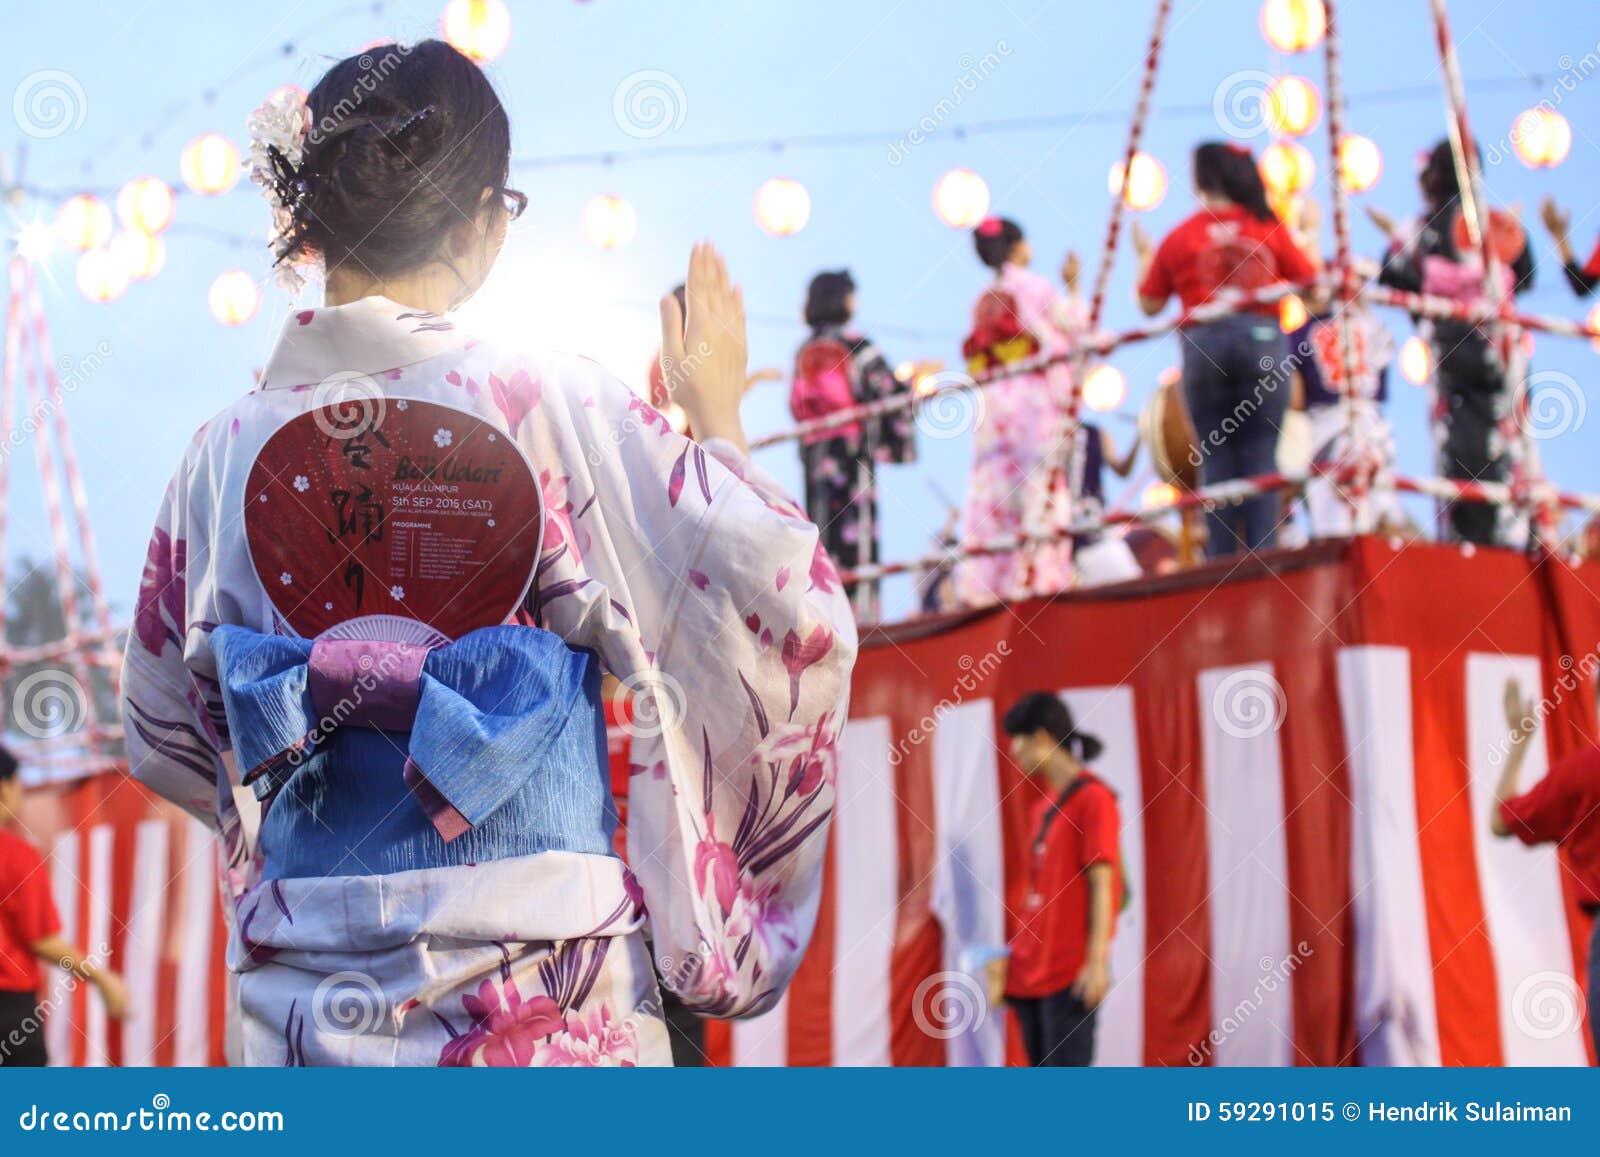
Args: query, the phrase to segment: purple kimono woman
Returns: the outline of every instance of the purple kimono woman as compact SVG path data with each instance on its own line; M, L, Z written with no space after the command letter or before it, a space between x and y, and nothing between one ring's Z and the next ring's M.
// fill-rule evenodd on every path
M258 384L196 433L159 507L126 658L123 706L133 775L219 830L245 1063L277 1065L622 1065L671 1063L656 975L695 1012L724 1018L759 1014L781 997L814 925L856 634L849 608L814 524L750 463L738 409L746 372L743 299L709 244L693 250L686 307L662 300L663 363L700 442L679 437L650 405L591 361L473 337L450 314L482 284L526 198L508 187L510 124L484 73L449 45L379 46L335 65L302 103L283 98L252 116L252 173L274 207L277 263L289 281L320 272L326 304L290 313ZM616 857L599 683L609 673L635 696L627 863Z

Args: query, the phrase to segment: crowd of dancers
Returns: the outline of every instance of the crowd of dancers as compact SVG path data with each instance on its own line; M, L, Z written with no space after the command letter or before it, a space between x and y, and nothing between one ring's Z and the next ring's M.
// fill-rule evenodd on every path
M1157 393L1187 433L1174 441L1156 414L1124 450L1107 431L1076 415L1074 371L1086 364L1066 355L1091 336L1076 255L1067 254L1055 279L1038 271L1024 227L1005 217L987 217L972 232L976 258L991 276L977 296L962 352L970 375L1002 374L981 388L967 490L937 538L950 560L919 575L918 604L924 613L1018 599L1175 568L1192 552L1212 559L1353 532L1421 534L1393 490L1395 446L1384 412L1398 343L1366 303L1328 288L1316 201L1270 195L1247 145L1212 141L1195 147L1190 164L1196 210L1157 242L1134 226L1138 306L1153 317L1175 300L1183 311L1290 282L1306 310L1285 322L1276 301L1243 305L1237 312L1180 328L1181 371ZM1413 318L1429 353L1437 472L1448 480L1519 485L1526 478L1517 408L1526 406L1527 350L1494 323ZM808 508L831 555L846 573L879 562L878 466L915 461L913 398L883 414L805 434L800 444ZM1402 220L1372 207L1367 214L1389 243L1365 276L1393 289L1477 307L1491 306L1490 285L1463 209L1462 158L1446 139L1427 152L1418 173L1419 211ZM828 271L812 279L804 311L809 334L795 356L790 399L793 418L802 423L910 392L935 363L919 363L897 376L877 346L854 325L856 286L847 271ZM1216 505L1180 536L1145 524L1125 533L1096 527L1107 510L1104 471L1128 477L1143 443L1158 477L1183 489L1282 473L1308 476L1298 495L1265 488L1240 501ZM1528 539L1527 518L1513 506L1461 498L1441 505L1440 538L1479 545L1519 545ZM1504 297L1521 294L1534 284L1533 251L1515 210L1489 212L1489 238ZM1581 266L1570 243L1570 215L1548 200L1541 211L1574 292L1588 296L1600 282L1600 249ZM859 618L878 619L877 582L849 584ZM1359 504L1346 480L1358 469L1364 481ZM980 549L1019 540L1021 549Z

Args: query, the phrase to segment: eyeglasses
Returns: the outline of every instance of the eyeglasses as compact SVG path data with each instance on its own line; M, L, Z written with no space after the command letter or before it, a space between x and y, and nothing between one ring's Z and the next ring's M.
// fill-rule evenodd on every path
M495 191L502 199L504 207L509 219L513 221L519 218L526 209L528 202L528 197L524 192L503 187L496 187Z

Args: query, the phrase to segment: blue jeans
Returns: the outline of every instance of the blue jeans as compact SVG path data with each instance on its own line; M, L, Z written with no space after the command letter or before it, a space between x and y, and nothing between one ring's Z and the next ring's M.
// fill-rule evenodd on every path
M1197 436L1200 483L1205 486L1275 471L1279 431L1289 400L1287 341L1274 316L1244 314L1188 328L1184 333L1182 380L1184 396ZM1208 512L1207 558L1224 557L1241 549L1258 550L1274 546L1282 505L1280 494L1272 493Z

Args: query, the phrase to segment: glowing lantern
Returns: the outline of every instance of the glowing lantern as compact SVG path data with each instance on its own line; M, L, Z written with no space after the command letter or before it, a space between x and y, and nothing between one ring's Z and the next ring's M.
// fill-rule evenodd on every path
M99 198L88 194L82 194L71 198L62 204L57 214L56 225L62 243L69 248L82 252L103 247L111 236L113 225L111 212Z
M241 269L221 273L212 284L208 294L209 306L214 317L223 324L235 326L244 324L254 316L260 301L260 292L253 278Z
M226 137L216 133L208 133L196 138L186 145L180 157L180 173L189 190L204 195L216 195L227 192L238 180L240 173L240 158L237 149Z
M1308 319L1308 312L1302 299L1296 295L1288 295L1280 301L1280 329L1286 334L1295 332L1305 325Z
M1312 130L1319 120L1322 109L1320 94L1313 83L1299 76L1285 75L1273 82L1266 95L1266 111L1268 123L1275 132L1291 136L1303 136Z
M1572 134L1570 126L1566 119L1554 110L1536 106L1520 114L1514 123L1511 136L1517 154L1524 164L1533 169L1552 168L1562 163L1566 158L1571 147Z
M1364 192L1374 187L1382 174L1382 157L1378 146L1369 138L1358 135L1347 135L1341 140L1339 153L1341 181L1350 192Z
M118 193L116 201L117 217L125 228L153 235L160 233L171 223L174 212L174 200L172 188L159 178L146 176L133 179L124 184Z
M1099 412L1108 412L1116 409L1124 401L1127 391L1124 375L1116 368L1108 364L1102 364L1089 372L1085 377L1082 388L1082 396L1085 403L1090 409Z
M582 209L582 230L587 239L600 248L610 250L627 244L636 234L636 212L629 202L618 196L603 193L588 200Z
M1283 195L1293 195L1304 191L1310 187L1315 178L1315 163L1308 150L1296 142L1280 141L1269 146L1263 151L1258 164L1263 181L1271 192Z
M1402 374L1411 383L1419 385L1425 384L1432 377L1432 358L1427 344L1422 338L1414 336L1403 343L1400 352L1399 361Z
M446 6L441 18L442 37L463 54L480 63L494 60L502 54L508 46L511 34L511 14L502 0L452 0Z
M121 296L128 286L130 276L121 261L108 249L101 247L87 250L78 259L76 278L79 289L89 301L108 302Z
M1596 305L1589 313L1586 318L1586 324L1590 331L1600 333L1600 305ZM1596 350L1600 352L1600 337L1594 337L1591 343Z
M1134 155L1125 197L1125 202L1129 208L1138 211L1150 210L1159 205L1164 198L1167 190L1167 178L1164 168L1159 161L1149 154L1141 152ZM1108 190L1114 196L1122 190L1123 176L1123 163L1119 161L1112 166L1108 181Z
M754 202L755 217L759 226L767 233L777 236L790 236L804 228L809 219L811 208L810 197L804 186L792 179L777 177L765 181L757 191Z
M120 232L111 242L109 248L113 256L121 262L131 280L141 281L150 279L161 270L165 261L165 245L161 239L136 229Z
M971 228L987 215L990 204L990 191L985 181L973 171L965 168L956 168L947 172L936 182L933 193L933 202L936 214L943 223L954 228Z
M1141 497L1141 505L1145 510L1169 506L1177 501L1179 496L1177 489L1170 484L1162 482L1154 482L1145 488Z
M35 220L22 225L17 232L15 240L16 251L23 260L30 262L38 262L45 259L54 245L56 233L55 229L47 223Z
M1326 31L1326 11L1322 0L1266 0L1261 9L1260 22L1263 35L1270 44L1280 52L1297 53L1314 47L1323 41Z

